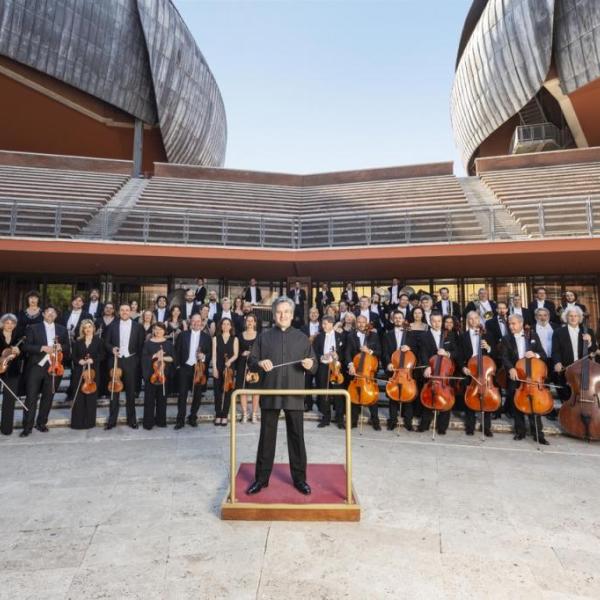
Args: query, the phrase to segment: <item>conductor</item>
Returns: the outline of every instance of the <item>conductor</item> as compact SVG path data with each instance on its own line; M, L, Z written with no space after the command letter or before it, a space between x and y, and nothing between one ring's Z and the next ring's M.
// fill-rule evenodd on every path
M269 389L298 389L305 387L305 370L315 374L318 366L315 355L308 337L297 329L291 326L295 307L293 299L281 295L273 304L275 327L262 332L254 344L248 359L249 369L261 369L264 373L262 387ZM307 462L303 430L304 396L261 396L261 428L256 461L255 480L246 491L247 494L255 494L268 485L274 461L278 422L280 410L284 409L286 424L290 469L294 487L306 496L312 492L306 480L306 468Z

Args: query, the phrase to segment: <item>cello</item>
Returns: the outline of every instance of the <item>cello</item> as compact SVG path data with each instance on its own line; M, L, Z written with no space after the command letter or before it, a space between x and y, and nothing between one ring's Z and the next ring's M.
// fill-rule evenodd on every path
M353 361L355 372L353 379L348 386L348 390L352 403L362 406L370 406L377 402L379 394L379 388L375 378L378 366L378 361L377 357L362 350L354 356Z
M430 358L428 364L431 370L432 374L421 390L420 398L422 405L434 411L433 435L431 439L435 439L437 412L443 412L450 411L454 405L455 401L455 392L450 382L449 378L453 375L455 367L451 358L438 354ZM442 332L442 347L447 335L447 331Z
M417 394L417 385L412 373L417 361L415 354L411 350L403 351L399 347L392 355L390 361L393 367L393 374L386 384L386 392L389 398L397 402L404 402L406 403L414 401ZM403 335L401 347L404 344L405 337L409 327L409 323L403 323Z
M467 368L470 374L471 380L465 392L464 399L465 404L470 410L481 413L481 421L482 441L484 438L484 412L495 412L501 407L501 395L499 389L494 386L494 376L496 372L496 365L494 360L489 356L483 354L482 345L483 337L485 330L483 326L479 327L479 342L476 356L472 356L467 363Z
M590 441L600 440L600 365L593 360L593 355L589 354L590 343L584 340L583 357L566 368L566 378L571 390L570 398L562 405L559 411L559 423L566 433L574 437ZM582 332L587 333L586 328L581 324Z

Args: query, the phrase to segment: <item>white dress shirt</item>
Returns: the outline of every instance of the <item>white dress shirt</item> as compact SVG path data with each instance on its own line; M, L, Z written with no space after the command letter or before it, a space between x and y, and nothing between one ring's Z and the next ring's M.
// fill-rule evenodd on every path
M502 336L503 336L507 335L508 331L507 326L505 321L503 320L498 319L499 328Z
M470 339L472 347L472 356L478 356L478 348L481 343L480 331L478 330L469 329Z
M316 336L319 332L319 322L309 322L309 336L311 337Z
M425 322L429 325L431 325L431 321L430 320L432 311L424 311L424 318Z
M257 303L256 298L256 286L250 286L250 300L252 304L256 304Z
M552 352L552 343L553 329L549 323L542 325L538 323L536 326L536 332L539 337L545 352L548 357L550 357Z
M196 357L200 339L201 331L191 330L190 341L190 345L188 357L186 364L190 366L194 366L196 362Z
M166 308L157 308L157 321L160 322L164 322L166 319Z
M574 328L569 325L567 326L572 347L574 361L577 361L579 358L578 350L579 340L579 335L580 331L579 327Z
M520 359L524 358L526 351L526 341L523 333L522 332L520 333L515 335L516 344L517 344L518 355L519 359Z
M300 304L300 289L296 289L295 287L294 292L294 301L296 305Z
M448 300L441 300L442 314L445 316L449 314L450 312L450 301Z
M218 306L216 302L209 302L209 308L208 319L213 320L218 308Z
M479 309L480 315L484 316L486 312L492 312L490 303L487 299L486 301L480 301Z
M364 316L367 320L369 323L370 321L370 309L364 309L366 310L361 310L360 315Z
M74 331L75 328L80 318L82 312L83 311L80 310L76 311L72 311L69 317L67 324L67 329L69 332Z
M357 334L360 344L361 347L365 345L365 333L358 331L357 330Z
M336 346L335 339L335 333L333 330L325 334L325 337L323 351L324 355L330 352L335 351ZM331 362L331 357L323 359L322 356L322 362L327 363Z
M188 302L190 301L186 301L185 306L185 318L188 319L192 316L192 312L194 309L194 301Z
M228 311L223 311L221 314L221 319L227 318L231 320L232 320L232 314L230 310Z
M391 287L391 298L390 302L393 304L397 304L398 302L398 287L399 286L395 285Z
M403 344L404 346L404 330L405 329L396 327L395 326L394 331L396 342L396 349L399 349Z
M98 311L98 306L99 302L97 301L90 301L89 304L89 311L88 311L90 315L95 317Z
M129 345L132 327L132 322L130 318L126 320L120 320L119 327L119 341L120 345L119 348L120 356L124 358L131 356L129 349Z
M55 324L53 323L50 324L45 321L43 321L44 326L46 334L46 345L51 346L53 345L56 337L56 333ZM38 363L39 366L43 366L50 361L48 353Z
M536 300L537 304L537 308L545 308L544 303L545 305L545 301L541 300L537 299L539 300Z
M442 332L441 330L437 331L433 329L430 329L432 335L433 335L437 348L440 349L441 347L441 336Z

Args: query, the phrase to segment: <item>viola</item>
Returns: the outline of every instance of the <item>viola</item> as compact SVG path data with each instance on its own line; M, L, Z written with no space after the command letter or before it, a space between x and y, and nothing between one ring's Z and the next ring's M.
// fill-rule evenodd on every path
M471 375L471 379L464 396L464 400L467 407L474 411L481 412L495 412L501 407L501 397L499 389L494 384L494 376L496 372L496 365L494 360L489 356L483 354L481 344L485 331L483 327L479 328L479 344L477 354L469 359L467 366Z
M207 383L206 366L204 362L198 358L195 364L194 371L193 381L193 385L205 386Z
M255 372L247 371L245 378L245 381L248 383L255 384L259 382L260 378L260 377L259 373Z
M392 377L388 381L386 385L386 393L389 398L397 402L412 402L416 398L417 392L417 384L412 375L413 370L416 365L417 361L416 357L411 350L405 351L398 349L391 356L391 363L394 369ZM408 322L403 327L405 337L408 330Z
M3 350L0 356L0 375L5 373L8 369L12 361L16 358L17 354L15 353L13 348L19 346L27 338L23 337L14 345L16 346L12 347L8 347L4 350Z
M344 384L344 375L342 371L342 366L340 361L333 357L328 366L328 371L329 383L340 385ZM331 350L332 356L335 350L333 346Z
M55 338L52 347L52 351L49 355L50 361L48 368L48 373L55 377L64 376L63 352L58 349L58 338Z
M124 385L122 379L122 369L117 367L117 357L118 356L114 355L114 359L113 368L109 372L109 381L107 385L107 389L111 394L120 392L124 390Z
M518 376L521 383L514 396L514 404L516 408L525 414L532 415L544 415L550 413L554 407L554 402L551 393L544 383L548 374L546 364L543 360L536 358L524 358L518 360L515 366ZM524 329L525 333L526 349L529 351L531 347L531 328L525 325Z
M423 406L435 411L439 411L443 412L451 410L455 402L455 392L450 380L448 378L452 376L455 368L454 363L451 358L437 354L429 358L429 366L432 372L432 376L430 380L426 382L421 391L420 399ZM443 340L445 341L448 332L443 332Z
M354 376L348 387L348 391L350 395L352 403L360 405L368 406L376 403L379 395L379 388L375 377L378 367L378 358L364 351L362 351L354 356L353 361L355 372Z
M235 383L233 369L231 366L225 366L223 373L223 391L228 392L234 390L235 386ZM225 354L225 362L226 364L229 358L227 354Z
M87 395L95 393L97 390L97 385L95 381L96 373L94 369L92 369L90 364L87 364L84 368L82 375L83 382L81 386L82 393ZM89 359L89 355L86 355L86 360Z
M153 372L150 377L150 383L154 385L164 385L166 381L165 370L165 365L164 356L153 358L152 362L152 366ZM160 351L162 351L162 344L160 347Z
M559 413L559 423L566 433L574 437L590 441L600 440L600 364L596 363L589 354L589 342L584 341L583 358L566 368L566 376L567 382L571 389L571 394L569 398L561 407ZM588 331L582 326L583 333Z

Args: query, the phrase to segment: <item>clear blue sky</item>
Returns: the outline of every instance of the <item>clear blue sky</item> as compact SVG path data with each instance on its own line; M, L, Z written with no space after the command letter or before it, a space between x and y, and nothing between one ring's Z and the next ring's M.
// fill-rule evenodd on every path
M174 0L214 73L224 99L228 124L226 167L304 173L455 160L455 173L463 173L454 142L449 119L449 99L457 47L469 0Z

